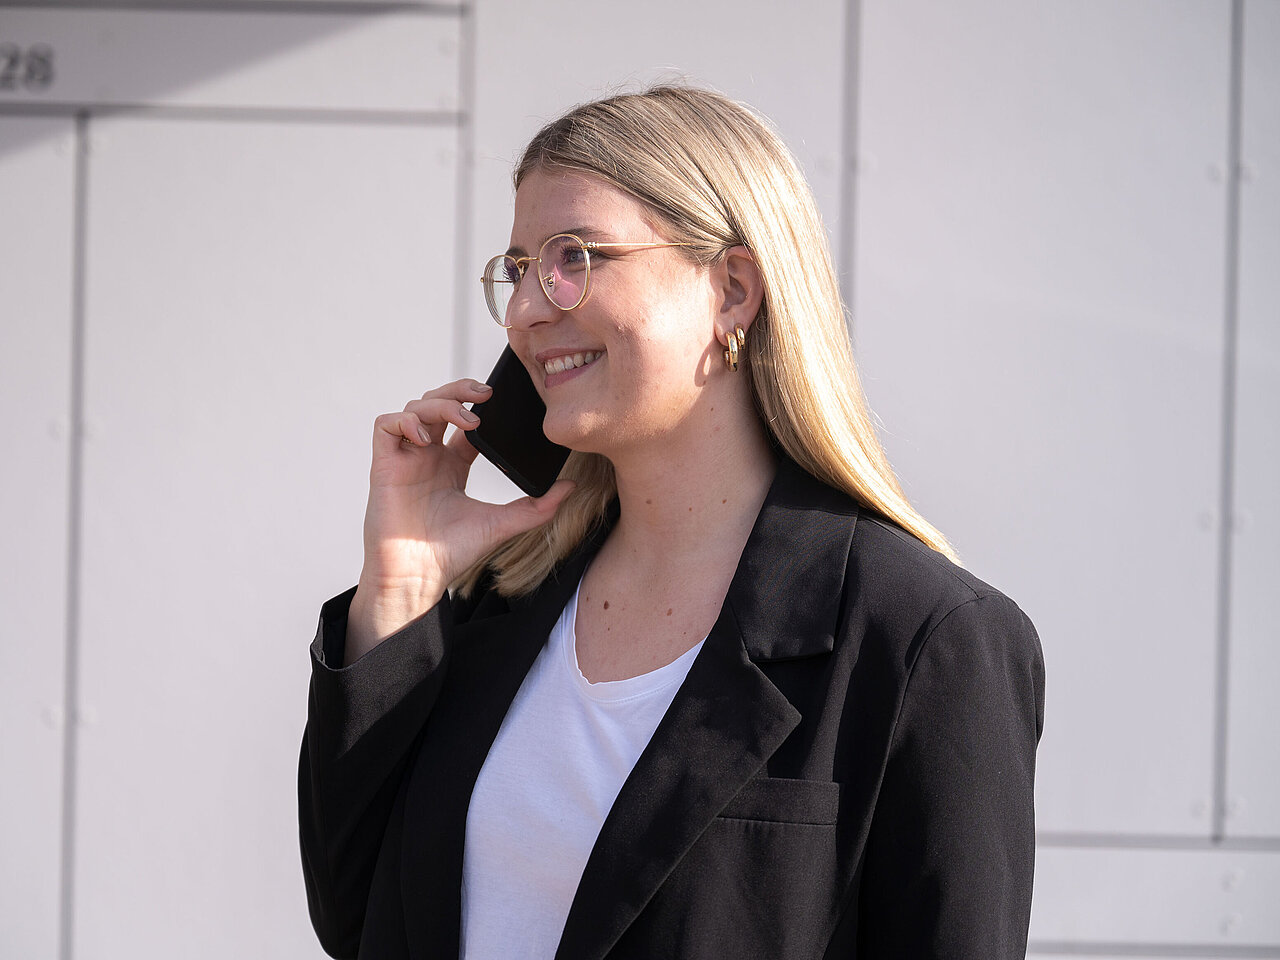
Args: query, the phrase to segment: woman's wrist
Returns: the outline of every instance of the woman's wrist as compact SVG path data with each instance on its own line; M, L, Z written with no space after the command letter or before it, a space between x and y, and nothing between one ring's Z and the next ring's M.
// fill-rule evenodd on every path
M349 608L344 656L344 665L349 665L392 635L433 608L443 598L447 584L417 578L393 583L377 582L362 576Z

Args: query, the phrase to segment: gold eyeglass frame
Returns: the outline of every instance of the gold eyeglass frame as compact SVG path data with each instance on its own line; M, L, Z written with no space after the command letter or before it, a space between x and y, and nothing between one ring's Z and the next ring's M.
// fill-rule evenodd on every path
M585 273L580 297L572 306L562 307L552 299L551 291L555 277L544 277L538 269L539 287L552 305L558 309L566 312L577 308L585 302L590 293L591 259L590 253L594 250L619 247L652 248L690 246L687 242L601 241L586 241L574 234L565 232L551 236L540 246L538 257L513 257L508 254L501 254L491 258L485 265L484 274L480 279L485 289L485 299L490 313L499 326L506 328L510 327L504 316L500 317L494 295L494 283L515 283L519 281L499 279L493 275L496 265L505 260L513 261L521 279L526 275L528 266L532 262L541 263L545 249L554 241L563 238L572 239L580 245L584 252Z

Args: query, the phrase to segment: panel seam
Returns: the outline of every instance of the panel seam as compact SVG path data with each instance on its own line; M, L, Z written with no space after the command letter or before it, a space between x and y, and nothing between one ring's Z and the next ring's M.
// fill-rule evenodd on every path
M1243 71L1243 0L1233 0L1231 7L1230 36L1225 237L1221 447L1216 636L1214 706L1213 791L1211 837L1218 844L1226 837L1229 717L1231 600L1234 526L1234 487L1238 326L1237 320L1240 188L1241 110Z
M62 794L59 896L58 956L63 960L71 960L73 951L76 848L76 815L79 717L80 592L82 565L84 400L85 346L85 289L86 285L89 113L83 111L75 115L73 164L74 172L71 345L71 382L68 463L65 654L64 669Z
M475 9L473 5L464 7L460 22L458 91L459 116L455 178L455 260L454 269L452 376L456 378L464 376L470 359L470 311L467 306L468 278L475 275L471 269L472 218L474 213L474 164L476 117L476 40Z
M55 10L134 11L192 13L260 13L298 15L318 14L323 15L368 16L391 14L418 14L434 16L462 15L464 4L405 0L383 0L379 2L343 2L339 0L188 0L59 0L3 0L0 8L35 8Z
M861 0L847 0L845 13L844 72L843 82L844 98L840 183L839 274L841 293L845 308L845 320L852 336L856 320L853 316L856 273L855 268L857 196L858 183L860 46L861 40Z
M434 110L424 111L353 108L326 108L217 105L173 105L140 103L108 103L84 101L28 102L0 102L0 115L67 117L90 113L97 116L126 115L131 119L180 119L206 121L255 121L276 124L300 123L359 124L402 126L454 126L464 123L462 113L454 110Z

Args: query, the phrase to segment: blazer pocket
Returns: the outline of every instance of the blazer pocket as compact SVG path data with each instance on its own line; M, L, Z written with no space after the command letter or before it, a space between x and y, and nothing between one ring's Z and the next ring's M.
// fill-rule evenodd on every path
M758 778L748 782L743 788L719 813L720 818L786 823L828 825L836 823L839 808L840 784L833 782L775 778Z

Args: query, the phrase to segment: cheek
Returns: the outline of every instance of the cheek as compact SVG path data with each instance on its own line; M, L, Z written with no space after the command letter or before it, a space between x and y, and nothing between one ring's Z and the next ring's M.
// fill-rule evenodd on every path
M674 324L667 324L659 318L651 318L645 329L626 339L624 353L628 359L628 366L638 378L657 377L667 377L673 372L684 368L692 351L693 343L687 331Z
M627 397L644 396L650 401L663 394L674 395L705 381L707 352L715 345L714 312L706 286L686 278L658 273L645 277L645 283L626 290L610 290L628 308L614 312L608 318L610 329L607 338L611 359L610 369L614 379L613 392Z

